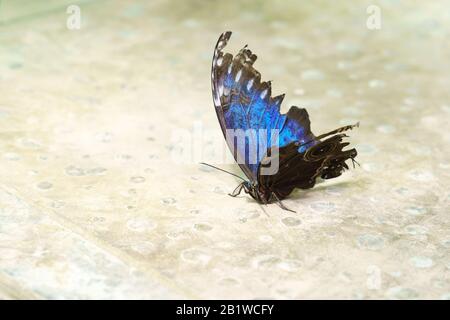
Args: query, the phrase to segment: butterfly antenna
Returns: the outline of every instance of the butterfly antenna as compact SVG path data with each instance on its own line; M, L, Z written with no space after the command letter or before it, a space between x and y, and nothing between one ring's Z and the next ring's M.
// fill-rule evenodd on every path
M225 170L209 164L202 162L200 164L208 166L220 171L227 173L236 177L244 181L246 181L245 179L235 174Z

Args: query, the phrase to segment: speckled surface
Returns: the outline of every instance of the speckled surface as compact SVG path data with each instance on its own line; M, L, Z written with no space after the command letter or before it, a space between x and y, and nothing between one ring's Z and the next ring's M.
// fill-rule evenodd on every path
M375 299L450 298L449 167L450 61L448 1L401 3L397 1L379 1L383 20L380 31L366 28L368 2L333 4L289 1L230 3L222 1L163 2L159 1L85 1L81 6L81 30L67 30L65 3L33 1L34 6L23 6L23 1L2 1L0 8L0 203L0 298L86 299L99 298L320 298ZM312 190L296 192L284 203L298 213L289 213L272 204L263 209L245 195L234 199L226 195L239 183L235 178L198 166L199 161L174 161L175 132L190 132L198 122L207 133L205 141L222 139L213 108L210 89L210 60L216 39L223 30L235 31L228 50L235 52L246 43L259 57L256 66L266 80L273 79L273 93L286 93L283 110L294 104L308 109L315 134L360 120L360 129L350 132L361 166L337 179L319 184ZM238 174L236 166L222 165Z

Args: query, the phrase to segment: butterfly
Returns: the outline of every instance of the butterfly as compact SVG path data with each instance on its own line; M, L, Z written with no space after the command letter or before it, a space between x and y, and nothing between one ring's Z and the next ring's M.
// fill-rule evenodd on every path
M290 210L281 203L295 188L306 189L314 187L317 178L328 179L340 176L344 170L349 169L345 161L351 159L353 162L357 154L355 149L343 150L349 143L342 140L348 136L342 132L355 128L358 124L345 126L324 134L316 136L311 132L309 116L306 109L292 106L286 114L281 114L279 110L285 94L271 97L271 82L261 81L261 75L253 66L258 57L245 46L236 56L222 52L231 37L231 31L226 31L219 37L214 51L211 74L213 102L219 123L229 148L248 180L235 175L243 180L230 195L235 197L243 191L260 203L266 204L277 201L282 209ZM211 166L222 171L226 171L213 166Z

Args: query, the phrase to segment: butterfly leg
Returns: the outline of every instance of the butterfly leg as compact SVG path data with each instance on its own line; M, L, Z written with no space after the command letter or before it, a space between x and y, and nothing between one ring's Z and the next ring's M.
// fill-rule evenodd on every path
M359 166L361 165L355 160L353 159L355 158L351 158L353 166L354 169L355 167L355 163Z
M234 197L238 196L241 192L244 186L244 183L242 183L240 184L236 187L232 193L229 193L229 196Z
M291 212L296 213L295 211L290 209L285 206L284 205L280 199L279 199L275 193L272 193L273 197L274 196L278 203L281 209L282 208L284 210L290 211Z

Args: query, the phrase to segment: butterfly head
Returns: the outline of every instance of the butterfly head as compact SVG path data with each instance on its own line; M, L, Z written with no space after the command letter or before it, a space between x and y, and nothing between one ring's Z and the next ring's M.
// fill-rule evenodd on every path
M250 195L250 196L256 200L261 203L268 203L270 202L272 197L272 193L266 189L262 188L256 182L244 181L243 184L244 191Z

